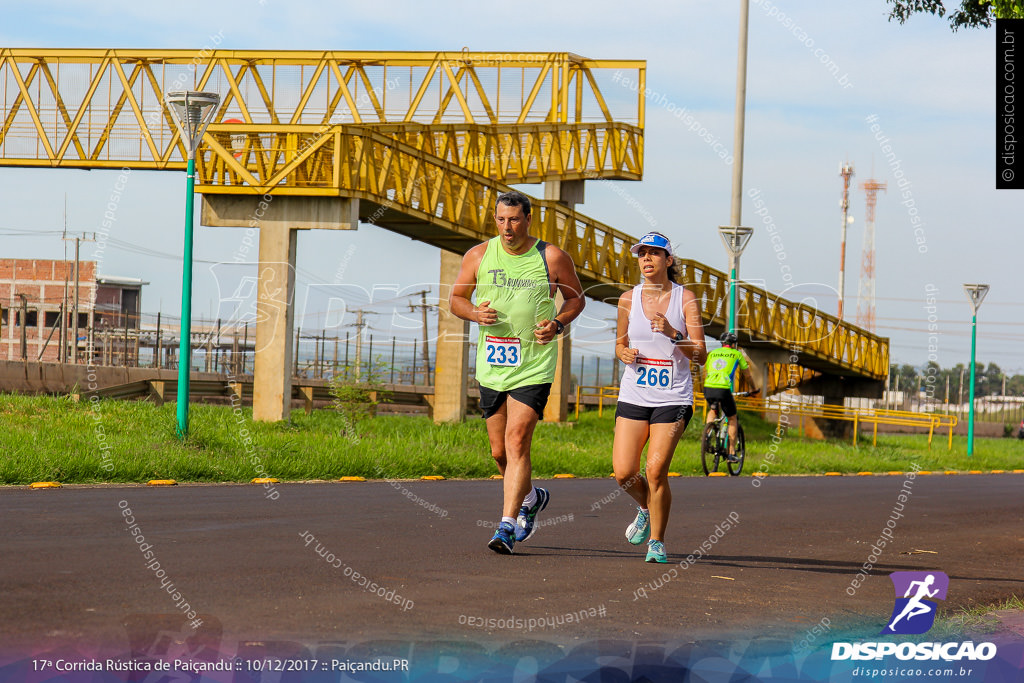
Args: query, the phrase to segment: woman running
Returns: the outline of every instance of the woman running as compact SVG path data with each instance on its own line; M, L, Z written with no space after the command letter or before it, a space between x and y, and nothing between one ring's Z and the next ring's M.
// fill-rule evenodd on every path
M647 562L667 563L664 540L671 502L668 474L673 452L693 413L693 389L689 362L703 363L706 353L699 303L694 294L676 282L676 270L670 241L662 233L650 232L629 250L638 258L644 282L621 296L618 303L616 357L626 365L620 382L613 450L613 469L618 484L637 502L639 509L635 519L626 529L626 540L635 545L648 543ZM649 443L645 479L640 473L641 453Z

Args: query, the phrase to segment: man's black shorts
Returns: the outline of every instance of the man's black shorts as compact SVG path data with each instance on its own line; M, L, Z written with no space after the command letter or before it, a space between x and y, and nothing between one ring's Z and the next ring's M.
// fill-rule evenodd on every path
M708 405L709 409L714 401L720 401L722 408L725 415L730 418L737 414L737 409L733 395L729 389L704 387L704 395Z
M543 417L543 413L551 390L551 383L521 386L507 391L496 391L480 384L480 406L485 419L495 415L505 402L507 397L510 396L520 402L533 408L537 414L539 419Z
M616 408L616 417L622 417L628 419L648 422L650 424L674 423L682 420L684 431L693 414L693 405L676 405L657 407L647 407L619 401Z

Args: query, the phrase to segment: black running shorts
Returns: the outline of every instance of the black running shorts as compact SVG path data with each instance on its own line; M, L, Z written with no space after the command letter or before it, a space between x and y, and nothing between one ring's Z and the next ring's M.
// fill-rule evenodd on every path
M733 395L729 389L704 387L704 395L708 405L709 409L714 401L719 401L726 416L730 418L737 414L737 409Z
M533 408L541 420L551 389L551 383L528 385L505 391L497 391L480 385L480 405L484 418L489 418L498 412L509 396Z
M619 401L616 408L616 418L621 417L628 419L648 422L650 424L674 423L682 420L684 431L693 414L693 405L676 405L657 407L647 407Z

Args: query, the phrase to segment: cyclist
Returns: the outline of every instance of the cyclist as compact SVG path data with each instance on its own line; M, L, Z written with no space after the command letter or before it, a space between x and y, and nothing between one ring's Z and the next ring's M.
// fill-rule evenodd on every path
M722 339L722 347L708 352L705 367L704 394L708 407L706 423L712 423L717 417L714 405L716 401L721 404L723 412L728 419L728 431L729 435L727 461L736 462L735 447L738 435L739 420L736 406L732 391L733 383L737 370L741 370L745 379L750 385L754 384L747 362L737 347L737 336L728 332ZM752 393L756 394L759 390L755 389Z
M676 283L676 274L671 243L663 234L652 232L645 235L630 250L637 258L644 282L621 295L618 303L616 357L625 364L620 384L613 447L613 469L617 483L639 504L636 517L626 530L626 540L635 545L648 544L647 562L666 563L668 558L663 544L671 503L668 470L675 448L693 413L693 388L689 362L701 362L706 351L699 302L692 291ZM640 460L645 444L648 448L645 478L640 475Z

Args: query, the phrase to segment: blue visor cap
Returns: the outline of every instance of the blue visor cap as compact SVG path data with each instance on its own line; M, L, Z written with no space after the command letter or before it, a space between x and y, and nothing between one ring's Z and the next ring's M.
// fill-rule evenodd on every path
M670 241L662 235L655 233L647 233L641 238L639 242L631 247L630 253L634 255L638 255L639 249L643 246L649 246L664 249L671 257L673 253Z

